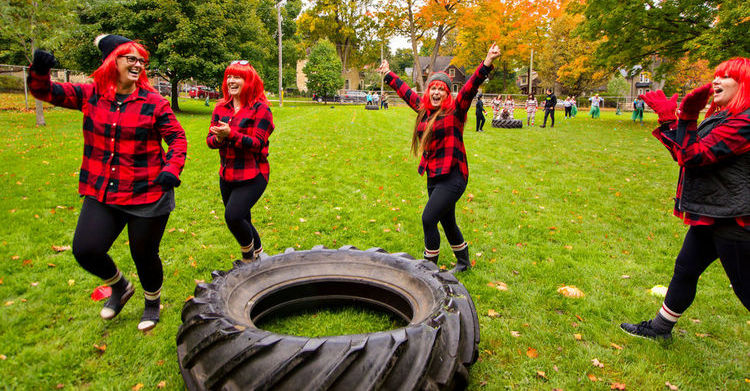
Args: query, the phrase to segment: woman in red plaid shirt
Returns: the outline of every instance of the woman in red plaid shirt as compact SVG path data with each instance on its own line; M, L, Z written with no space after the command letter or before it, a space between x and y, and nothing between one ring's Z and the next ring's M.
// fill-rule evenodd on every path
M657 113L660 125L653 133L668 149L681 168L678 183L674 213L690 226L684 240L682 249L676 259L674 271L665 299L655 318L635 324L623 323L620 328L633 335L657 339L671 338L671 329L694 300L699 277L715 259L719 258L736 295L744 306L750 310L750 58L735 58L722 63L715 69L715 80L690 92L681 102L677 111L677 93L669 101L661 90L639 96ZM713 92L713 101L703 122L697 126L697 118Z
M435 73L428 78L426 93L420 98L417 92L411 89L394 73L390 71L388 62L384 60L378 70L385 76L385 80L418 115L412 135L412 152L421 156L418 172L422 175L427 172L427 189L429 198L422 215L425 248L423 257L437 264L440 245L440 238L437 226L438 222L443 226L444 231L458 262L453 271L460 272L472 267L468 255L468 247L456 222L455 213L455 205L465 190L468 178L468 168L463 138L463 133L468 110L479 87L492 69L492 62L501 54L498 46L493 43L488 52L486 58L458 93L454 101L450 91L452 82L449 76L443 72Z
M102 52L102 65L91 75L93 83L76 84L51 82L49 71L56 62L52 54L39 50L35 52L28 79L32 94L38 99L83 112L84 152L79 181L79 192L84 199L73 241L73 255L84 269L101 278L113 291L100 314L103 319L111 319L118 314L134 292L134 286L124 276L107 253L114 241L127 225L131 252L145 296L145 307L138 329L146 331L154 327L159 319L160 295L163 277L159 246L169 215L175 206L173 188L179 185L179 177L184 165L187 145L184 131L176 119L168 103L149 83L145 73L148 63L148 53L143 46L117 34L97 37L95 44ZM162 139L170 146L167 154L162 147Z
M208 148L219 149L221 163L220 172L220 190L225 209L225 220L229 229L240 245L243 262L250 262L259 257L263 250L260 237L251 220L251 209L260 198L265 190L269 179L268 148L268 139L274 129L272 114L265 94L262 80L249 62L244 60L239 60L231 63L225 70L222 88L223 96L214 109L207 139Z

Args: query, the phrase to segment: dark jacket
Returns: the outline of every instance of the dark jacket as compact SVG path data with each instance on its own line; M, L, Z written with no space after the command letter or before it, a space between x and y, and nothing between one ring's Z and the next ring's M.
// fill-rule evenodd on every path
M478 98L475 106L476 108L476 116L478 117L482 117L484 112L483 102L481 98L482 97Z
M545 103L544 108L546 109L550 109L554 110L555 107L557 103L557 99L553 92L552 94L548 94L545 99Z

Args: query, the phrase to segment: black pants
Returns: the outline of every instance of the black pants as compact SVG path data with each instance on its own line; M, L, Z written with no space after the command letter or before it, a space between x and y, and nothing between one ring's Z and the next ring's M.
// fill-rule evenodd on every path
M564 115L565 118L571 118L571 113L572 107L570 106L566 106L568 107L564 107L565 114Z
M230 231L241 246L247 246L253 243L255 249L261 248L261 240L251 220L251 209L261 197L265 190L267 185L267 181L261 174L251 180L238 182L228 182L220 179L220 189L223 202L225 206L225 221Z
M544 119L542 127L545 127L546 125L547 120L548 116L551 118L551 127L554 127L555 120L554 115L554 108L550 109L551 108L545 108L545 112Z
M429 199L423 211L422 220L424 235L425 248L432 250L440 249L440 237L437 225L439 221L442 226L448 240L451 245L458 245L463 243L464 239L460 230L456 223L455 210L455 206L465 190L467 183L458 168L454 168L450 174L428 179L427 187Z
M700 226L693 226L688 231L685 237L682 248L676 259L674 271L665 300L665 305L671 310L678 313L683 313L692 303L695 297L698 280L700 276L713 261L719 258L737 296L745 307L750 311L750 238L730 238L721 231L728 227ZM735 229L740 229L735 223Z
M483 114L479 113L476 116L476 130L478 131L483 130L483 126L485 123L485 118Z
M130 252L136 266L139 278L144 290L151 292L157 291L162 286L163 278L163 272L161 260L159 256L159 245L170 214L154 217L137 217L115 209L93 199L86 197L84 201L80 214L74 236L72 250L77 262L87 271L104 280L114 277L118 271L112 259L107 252L127 224Z

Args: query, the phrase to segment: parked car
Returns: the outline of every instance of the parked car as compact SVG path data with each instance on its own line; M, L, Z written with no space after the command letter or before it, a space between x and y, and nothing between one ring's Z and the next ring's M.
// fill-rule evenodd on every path
M321 95L314 93L313 92L312 99L313 101L321 103L324 102L341 102L341 97L338 95Z
M366 97L367 93L364 91L354 90L345 91L342 95L341 101L345 103L366 103Z
M199 85L191 88L188 93L190 97L193 98L202 99L208 96L209 99L216 99L220 98L221 94L214 89L206 86Z

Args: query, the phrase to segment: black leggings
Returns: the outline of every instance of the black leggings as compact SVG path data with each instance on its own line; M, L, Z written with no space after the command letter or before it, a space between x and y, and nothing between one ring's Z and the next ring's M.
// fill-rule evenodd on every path
M111 257L106 253L127 224L130 252L136 266L139 278L144 290L150 292L154 292L161 288L163 280L163 272L161 260L159 256L159 246L170 214L153 217L139 217L131 215L90 198L85 197L74 235L72 250L74 256L79 264L89 272L104 280L114 277L117 273L117 268Z
M566 106L568 107L564 107L565 114L565 118L571 118L571 113L572 107L570 106Z
M548 115L551 119L551 126L554 127L555 120L554 116L555 110L553 109L545 108L545 111L543 125L541 126L546 126Z
M456 223L455 210L455 206L465 190L467 183L458 168L454 168L449 174L434 178L428 178L428 182L427 187L429 199L423 211L422 220L424 235L425 248L431 250L438 250L440 246L440 237L437 225L439 221L442 226L448 240L451 245L458 245L463 243L464 239L460 230Z
M716 229L712 226L694 226L689 228L684 240L682 248L676 259L674 271L665 300L665 305L671 310L677 313L683 313L692 303L695 297L698 280L700 276L711 263L718 257L732 285L734 292L744 306L750 311L750 240L742 240L730 239L717 235Z
M485 118L483 114L477 114L476 116L476 120L477 126L476 130L479 131L483 129L483 125L485 124Z
M253 243L255 249L261 249L261 240L251 220L251 209L261 197L265 190L267 185L267 181L261 174L251 180L238 182L230 182L220 179L220 189L223 202L225 206L225 220L230 231L241 246L247 246Z

